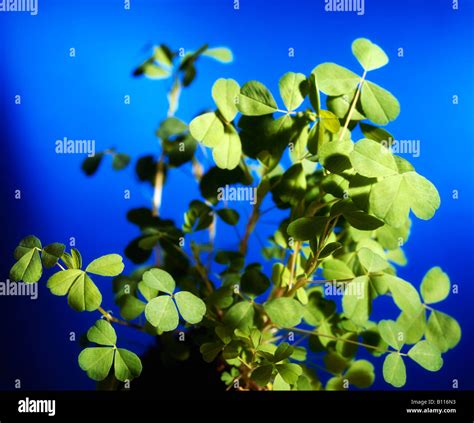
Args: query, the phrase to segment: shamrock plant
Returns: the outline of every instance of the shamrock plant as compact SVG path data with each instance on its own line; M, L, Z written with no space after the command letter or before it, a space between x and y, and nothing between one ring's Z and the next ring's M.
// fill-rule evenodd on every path
M196 64L205 56L227 63L233 59L229 49L204 46L194 52L174 51L162 44L134 71L134 75L170 81L167 116L155 131L161 148L155 154L137 158L135 169L138 180L151 188L150 205L130 210L126 219L137 228L137 235L125 248L125 256L139 267L124 276L122 257L114 253L94 259L83 271L79 250L56 243L44 247L33 235L22 240L15 251L11 278L29 283L38 282L44 269L59 268L46 282L53 295L68 295L68 303L75 311L98 311L104 316L88 331L88 340L100 346L83 349L78 363L94 381L111 377L123 382L141 375L141 360L132 352L118 348L114 324L138 330L160 338L161 358L180 360L189 358L188 343L175 350L184 335L198 345L204 361L215 365L224 385L239 390L340 390L370 387L378 376L374 364L380 362L383 380L397 388L406 385L406 361L411 360L432 373L443 366L443 354L458 345L462 330L454 318L433 307L455 292L447 274L437 266L428 271L419 287L397 276L397 268L408 263L401 247L409 240L413 216L423 220L431 219L440 205L439 191L404 158L393 153L394 137L383 127L398 117L401 105L391 93L367 78L390 61L382 49L367 39L357 39L351 48L362 69L358 74L331 62L319 65L308 75L289 71L279 81L281 108L268 88L256 80L241 85L233 79L217 79L212 88L213 109L197 115L189 124L176 117L181 92L197 78ZM200 198L192 198L177 223L160 215L162 201L172 201L177 190L166 192L168 174L181 167L199 187ZM100 290L93 280L97 275L113 277L113 290L121 319L104 310ZM88 176L96 172L105 153L113 156L113 168L124 169L131 159L112 148L84 161L83 169ZM257 231L262 215L274 209L281 210L272 235L264 243ZM372 307L383 298L396 306L386 308L386 318L374 320ZM248 197L248 206L233 206L237 194L224 195L229 187ZM248 254L253 241L262 242L261 255ZM225 225L232 226L237 236L232 240ZM241 224L242 211L249 217Z

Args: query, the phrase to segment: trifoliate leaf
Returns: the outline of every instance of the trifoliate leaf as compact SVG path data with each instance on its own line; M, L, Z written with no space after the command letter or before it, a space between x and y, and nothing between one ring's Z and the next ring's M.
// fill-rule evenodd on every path
M163 270L159 269L151 269L143 274L143 280L145 284L152 288L165 293L172 295L175 289L176 285L174 280L171 275Z
M379 333L382 338L388 345L397 350L401 349L405 342L405 336L403 331L395 321L391 320L381 320L378 325Z
M457 321L450 316L439 311L433 310L428 320L425 337L428 341L439 349L443 353L455 347L459 342L461 338L461 328Z
M165 332L175 330L179 323L179 315L171 296L167 295L163 295L153 299L146 305L145 314L147 321L155 327L161 332Z
M264 307L271 320L277 325L288 328L296 326L300 323L303 316L304 310L303 306L297 301L291 298L282 297L271 300L265 303Z
M343 67L333 63L323 63L315 68L313 71L320 90L327 95L336 96L348 93L352 90L356 88L360 80L360 77L351 71Z
M366 388L370 387L373 383L375 379L374 366L369 361L363 360L357 360L351 364L349 368L345 374L345 376L349 381L349 383L359 388Z
M115 376L119 381L124 382L129 381L141 375L142 369L142 364L140 358L134 353L128 350L120 348L117 348L115 353L114 368Z
M117 276L123 271L124 267L123 261L121 256L117 254L109 254L98 258L94 260L86 267L85 271L91 273L103 276Z
M420 287L421 294L423 298L425 303L430 304L439 302L445 299L449 295L450 289L450 281L448 275L442 271L441 267L433 267L428 271L424 277Z
M288 111L292 111L298 108L304 100L308 90L306 76L300 73L288 72L280 78L279 84L280 94L286 107Z
M361 248L357 253L360 262L367 272L371 273L375 273L380 272L388 267L387 261L379 255L367 248Z
M212 88L212 96L221 114L227 122L232 122L238 112L236 104L239 100L240 88L239 84L234 80L221 78L215 82Z
M207 56L212 58L220 62L224 63L228 63L232 62L233 58L233 55L231 50L227 48L223 47L216 47L218 48L214 48L206 49L202 54L203 56Z
M78 360L79 365L82 370L86 371L88 376L92 379L98 381L104 380L108 375L113 363L114 357L114 349L106 347L93 347L84 349L79 355Z
M383 365L383 376L385 381L393 386L398 388L404 386L406 382L406 369L405 364L402 357L397 353L391 353L386 356Z
M361 98L361 103L364 113L367 117L369 119L376 124L384 126L397 118L400 112L400 105L398 101L390 92L371 82L367 81L362 85Z
M348 366L349 360L337 353L333 351L329 351L327 355L324 356L323 360L327 370L334 374L341 374Z
M286 383L292 385L296 383L299 377L302 373L302 369L299 365L292 363L284 363L282 364L278 364L275 366L278 372Z
M98 288L87 274L81 271L81 273L74 282L69 291L68 298L68 303L75 311L95 311L101 304L102 300L102 296ZM68 271L66 271L58 273L64 273Z
M117 340L116 332L112 326L107 320L101 319L96 322L87 332L87 337L89 341L100 345L107 346L113 346L116 344Z
M238 134L233 126L226 126L224 131L218 144L214 146L212 152L215 163L219 168L231 170L237 167L240 161L242 153L242 145Z
M355 171L364 176L369 177L378 177L394 175L398 174L398 169L394 158L389 149L382 144L370 139L365 138L355 143L353 151L350 154L350 160Z
M364 69L365 71L369 71L377 69L382 67L386 65L389 60L387 56L383 50L377 45L373 43L369 40L364 38L360 38L355 40L352 44L352 52Z
M185 321L191 324L196 324L200 322L203 318L206 312L206 306L204 302L198 297L190 292L186 291L180 291L174 295L174 296L179 312Z
M377 217L383 220L389 225L395 228L399 227L405 224L411 207L414 214L420 219L427 220L431 218L440 205L440 198L436 189L432 183L420 175L415 172L408 172L400 175L395 175L387 177L373 185L370 192L369 203L369 211Z
M437 371L443 366L443 360L440 351L428 341L422 340L413 346L408 352L407 355L421 366L427 370L432 371Z
M225 325L233 329L238 328L244 330L249 328L253 326L253 322L255 311L252 303L246 301L242 301L233 305L227 312L224 317L223 321Z
M190 122L189 129L192 136L204 145L212 148L219 144L224 136L224 125L215 112L210 112L201 115L195 118Z
M242 114L250 116L257 116L270 114L274 112L278 109L277 105L271 93L264 85L257 81L249 81L241 88L239 100L237 107Z
M65 245L60 243L53 243L43 248L41 255L41 259L43 264L46 269L51 268L56 265L56 264L63 254L65 249Z

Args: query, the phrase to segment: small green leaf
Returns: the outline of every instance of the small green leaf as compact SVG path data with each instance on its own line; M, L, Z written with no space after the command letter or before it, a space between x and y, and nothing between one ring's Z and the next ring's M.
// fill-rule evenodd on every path
M400 112L400 105L398 101L390 92L371 82L367 81L362 85L361 96L361 105L366 116L374 123L383 126L396 119Z
M76 280L84 274L83 270L77 269L68 269L64 271L59 271L50 277L47 283L47 287L51 290L51 293L55 295L62 296L66 295L73 284Z
M189 129L192 136L204 145L212 148L219 144L224 136L224 125L215 112L209 112L196 117L190 122Z
M184 291L180 291L174 295L174 296L179 312L185 321L191 324L196 324L200 322L203 318L206 312L206 306L204 302L198 297L190 292Z
M160 79L165 79L169 77L171 73L170 72L170 71L163 68L152 62L145 62L141 67L141 71L147 78L159 80Z
M242 291L254 297L256 297L264 293L268 289L270 285L270 281L266 275L257 269L252 269L252 268L245 271L241 279L241 287Z
M363 360L359 360L352 363L348 370L345 374L345 376L349 381L349 383L359 388L366 388L370 387L373 383L375 379L374 366L369 361Z
M288 225L287 230L288 235L292 237L297 241L305 241L310 240L314 238L321 233L325 226L327 222L327 217L303 217L295 220Z
M202 54L203 56L207 56L212 58L220 62L225 63L229 63L233 61L233 55L231 50L225 47L216 47L218 48L214 48L206 49Z
M301 322L303 316L304 310L303 306L297 301L291 298L282 297L271 300L265 303L264 307L271 320L277 325L288 328L296 326Z
M383 376L385 381L393 386L398 388L404 386L406 382L406 369L405 364L402 357L397 353L391 353L386 356L383 365Z
M82 370L86 371L88 376L92 379L98 381L104 380L108 375L113 363L114 357L114 349L106 347L85 348L79 355L78 360L79 365Z
M355 171L364 176L369 177L378 177L394 175L398 174L398 169L394 158L390 151L382 144L370 139L365 138L356 143L353 150L350 154L350 159Z
M369 200L369 211L377 217L383 220L389 225L396 228L404 225L411 208L416 216L421 219L427 220L431 218L440 205L440 198L436 189L432 183L420 175L415 172L411 171L398 175L389 176L374 184L371 189Z
M179 315L171 296L167 295L163 295L153 299L146 305L145 314L147 321L154 326L161 332L165 332L175 330L179 323Z
M402 311L406 313L410 316L415 316L419 310L421 305L421 301L418 293L416 289L409 283L397 277L390 275L386 274L385 278L393 297L395 303Z
M369 273L373 273L380 272L388 267L388 262L383 258L379 255L367 248L361 248L357 253L359 260L362 265Z
M271 364L267 364L256 368L256 369L252 371L251 378L259 385L263 387L265 386L269 383L273 373L273 367Z
M249 81L241 88L239 100L237 107L242 114L250 116L257 116L270 114L277 111L278 107L270 91L261 83L257 81Z
M399 351L405 343L405 337L403 332L399 326L395 321L389 320L381 320L378 325L380 335L385 342L390 346L395 349Z
M10 271L10 276L13 280L18 281L22 281L26 283L34 283L38 281L41 277L42 273L42 265L40 256L38 251L36 248L32 248L22 256L12 267Z
M221 78L215 82L212 88L212 96L221 114L227 122L232 122L238 112L236 104L239 100L240 88L239 84L234 80Z
M68 303L75 311L95 311L101 304L102 300L102 296L96 285L86 273L81 271L80 274L74 282L69 291L68 299Z
M421 284L420 288L421 294L426 304L430 304L439 302L445 299L449 295L450 289L450 281L448 275L442 271L441 267L432 267L426 274Z
M226 223L232 226L234 226L238 224L239 220L239 214L236 210L228 208L224 208L224 209L217 210L217 215Z
M219 168L231 170L237 167L240 162L242 151L242 146L240 138L233 126L226 126L223 134L218 144L214 146L212 152L215 163Z
M328 170L333 173L341 173L351 168L352 166L350 158L354 145L351 140L342 140L340 141L336 141L328 142L322 145L319 150L319 159L321 164Z
M115 170L121 170L128 166L128 163L129 165L131 159L129 155L122 153L115 153L114 155L113 153L112 168Z
M342 303L344 312L345 315L356 324L363 326L368 321L372 305L372 300L369 289L369 281L368 276L364 275L355 278L349 282L346 288L348 290L344 294ZM351 287L358 287L358 289L351 290Z
M71 267L77 269L81 269L82 267L82 257L79 251L75 248L71 248Z
M274 358L273 361L274 363L278 363L288 358L292 355L294 351L294 347L293 347L289 344L285 342L284 342L279 345L278 346L274 354Z
M342 244L338 242L333 242L326 244L319 254L319 258L325 258L331 255L336 251L342 247Z
M161 292L167 293L172 295L175 289L176 285L174 280L171 275L167 272L163 270L159 269L150 269L144 273L142 278L144 283L148 286Z
M278 372L286 383L292 385L296 383L299 377L302 373L302 369L299 365L292 363L284 363L282 364L278 364L275 366Z
M348 93L356 88L360 80L359 76L351 71L343 67L333 63L323 63L315 68L313 72L315 75L320 90L327 95L336 96Z
M63 254L65 249L65 245L60 243L53 243L43 248L41 256L41 259L45 268L51 268L56 265L56 264Z
M124 267L123 261L121 256L117 254L109 254L100 257L94 260L86 267L85 271L91 273L103 276L117 276L123 271Z
M428 341L422 340L413 346L408 352L407 355L421 366L427 370L432 371L437 371L443 366L443 360L440 351Z
M135 319L144 312L146 304L142 301L136 297L130 294L124 294L116 301L120 308L120 314L124 319L129 320L133 320Z
M104 156L104 153L100 152L101 153L97 153L90 157L86 157L83 162L81 166L81 168L87 176L91 176L96 173L101 163Z
M352 52L364 69L365 71L369 71L377 69L382 67L386 65L389 60L387 56L383 50L377 45L373 43L369 40L364 38L360 38L355 40L352 44Z
M430 343L438 348L441 352L445 352L455 347L459 342L461 338L461 328L457 321L447 314L434 310L433 310L428 320L426 331L426 338Z
M242 301L233 305L227 312L224 317L223 321L225 325L233 329L238 328L244 330L249 328L253 326L253 323L255 311L252 303L246 301Z
M306 76L300 73L288 72L280 78L279 84L280 94L286 107L288 111L292 111L298 108L304 100L308 90Z
M87 337L89 341L100 345L107 346L113 346L116 344L117 340L116 332L112 326L107 320L101 319L96 322L87 332Z
M403 331L405 335L405 344L415 344L422 338L425 331L426 325L426 314L425 307L421 305L418 312L412 316L406 313L402 312L399 316L397 320L397 324Z
M129 381L141 375L142 370L142 366L140 358L134 353L128 350L120 348L117 348L115 354L114 368L115 376L119 381L124 382Z
M355 275L345 262L337 259L332 259L324 262L323 275L325 279L330 280L343 280L354 279Z

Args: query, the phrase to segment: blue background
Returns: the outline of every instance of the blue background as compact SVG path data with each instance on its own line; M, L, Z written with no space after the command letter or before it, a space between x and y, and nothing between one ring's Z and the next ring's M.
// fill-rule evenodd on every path
M471 279L473 257L472 176L473 154L472 103L473 81L473 2L460 0L460 10L453 11L450 0L365 0L365 16L348 13L325 13L323 0L289 1L240 0L240 10L234 10L232 0L167 1L132 0L131 11L124 10L122 1L69 1L39 0L39 16L17 13L0 13L0 44L1 200L0 216L2 221L0 278L4 281L13 262L12 252L18 241L27 234L36 234L45 244L54 241L66 242L73 236L86 262L108 252L121 252L129 240L137 235L135 227L125 221L128 208L151 205L152 189L137 182L132 167L115 173L108 162L92 180L79 171L83 156L54 154L56 139L95 139L98 151L113 146L133 156L158 152L154 130L166 114L168 82L132 78L131 71L149 54L148 45L164 42L176 48L195 49L204 44L231 47L236 58L230 66L208 60L199 60L197 81L184 93L177 116L188 122L205 107L213 107L210 91L213 81L220 77L232 77L242 84L251 79L261 80L277 95L278 79L287 71L308 73L319 63L331 60L359 72L359 66L349 50L353 39L365 36L383 47L391 59L389 65L373 73L371 79L395 93L402 106L399 118L387 128L399 139L421 139L421 156L412 160L418 171L435 183L441 195L442 207L430 222L414 220L411 237L405 249L410 265L400 270L400 275L418 285L427 269L439 264L459 287L460 295L452 295L438 308L457 317L464 331L460 344L446 355L443 370L432 374L409 362L407 389L450 389L453 378L459 380L460 389L474 389L471 353L474 349L472 307L474 289ZM73 312L64 299L50 295L43 279L40 283L39 300L0 297L1 389L13 389L14 379L21 379L23 389L87 389L95 386L77 366L78 343L69 341L69 332L83 333L99 315ZM188 170L172 172L164 193L162 214L182 224L182 214L197 190ZM142 353L152 341L125 328L118 331L122 345ZM99 280L105 304L117 313L109 287L110 279ZM258 232L262 239L270 233L278 217L268 214ZM375 316L383 317L395 310L386 302L376 303ZM374 387L389 389L380 376L382 359L374 359L379 377ZM250 254L256 260L260 247L253 237ZM13 200L15 189L22 189L22 200ZM13 103L16 94L22 95L21 106ZM229 236L219 245L233 247ZM123 192L131 189L131 200L124 200ZM124 105L124 95L131 95L131 105ZM452 95L459 95L459 105L452 105ZM452 200L452 190L459 190L459 200ZM69 57L69 48L76 48L76 58ZM288 48L295 48L295 57L288 57ZM404 48L404 58L396 57L399 48ZM128 261L126 271L134 268Z

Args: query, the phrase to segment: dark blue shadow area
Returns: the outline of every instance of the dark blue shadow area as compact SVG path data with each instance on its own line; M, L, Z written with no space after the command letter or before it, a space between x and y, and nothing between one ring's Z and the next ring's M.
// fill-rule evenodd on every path
M371 79L395 93L403 108L397 121L387 127L398 139L421 139L421 155L416 158L408 157L420 172L437 185L443 205L431 221L414 220L411 237L405 248L410 264L400 270L400 276L418 285L427 269L439 264L460 290L438 308L456 317L464 330L460 344L446 355L443 370L433 374L409 363L407 389L450 389L455 378L461 389L474 389L474 370L469 355L474 349L473 322L470 307L474 292L470 274L474 257L470 238L473 234L473 198L472 171L474 151L472 122L473 62L473 3L461 0L459 11L452 10L451 0L365 0L365 16L348 13L325 13L323 0L289 1L240 0L240 10L234 10L232 0L132 0L130 10L123 10L123 1L79 1L39 0L38 16L19 13L0 13L1 198L0 219L2 223L0 280L5 280L13 262L12 251L23 236L34 233L46 243L57 241L68 243L73 237L86 262L106 253L119 252L138 233L124 218L130 208L151 205L152 188L138 183L131 167L121 172L113 172L108 162L94 178L87 178L79 169L84 156L55 154L56 139L95 139L97 151L113 146L133 156L157 152L156 126L166 115L168 82L132 78L131 71L147 56L146 45L164 42L175 48L195 49L204 44L231 47L236 60L227 66L208 60L199 61L197 81L183 93L177 116L187 121L206 108L213 106L210 90L217 77L232 77L242 84L252 78L263 82L277 95L279 78L288 71L308 73L319 63L333 61L359 72L359 65L350 52L353 39L365 36L383 47L390 57L389 65L373 73ZM42 278L38 300L0 297L1 344L0 389L13 389L16 378L21 380L23 389L87 389L95 386L77 366L78 343L70 341L71 331L78 337L97 319L96 313L74 313L64 299L50 295ZM180 225L190 200L199 196L198 190L188 168L171 172L164 194L162 215L173 219ZM119 328L122 345L142 354L152 341L126 328ZM265 241L282 214L267 213L257 235ZM108 277L97 281L104 295L104 303L117 313ZM220 247L235 248L234 231L219 225ZM255 235L251 238L250 261L259 259L261 247ZM386 317L391 305L382 301L375 306L375 319ZM381 376L382 359L376 359L377 389L388 389ZM243 218L250 211L247 204L239 207ZM124 104L124 95L131 96L131 105ZM21 190L21 201L14 198L15 190ZM459 105L452 105L453 95L459 96ZM130 190L131 199L124 199L124 190ZM21 95L21 105L14 104L16 95ZM399 47L404 49L404 57L397 56ZM290 48L294 49L294 58L287 55ZM134 269L129 261L125 271ZM76 57L68 55L72 47ZM460 194L453 200L454 189Z

